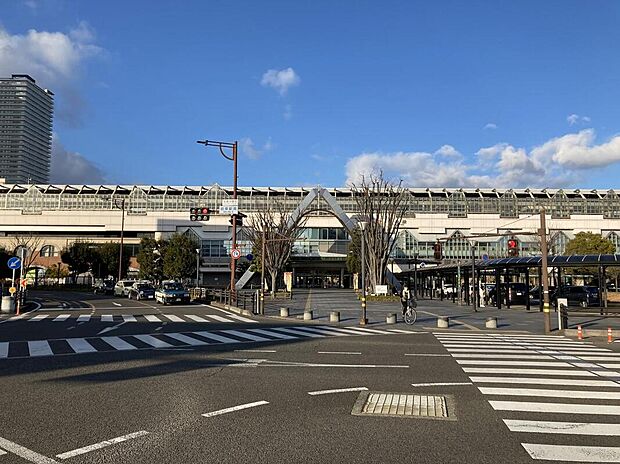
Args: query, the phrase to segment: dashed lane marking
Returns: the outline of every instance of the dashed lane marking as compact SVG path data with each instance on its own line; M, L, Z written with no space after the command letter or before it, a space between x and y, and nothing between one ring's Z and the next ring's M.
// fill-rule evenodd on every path
M347 355L360 355L363 353L359 352L355 352L339 351L319 351L316 353L321 354L328 354Z
M18 444L5 439L0 436L0 447L7 451L35 464L58 464L58 461L54 460L22 446Z
M76 456L84 454L107 447L108 446L123 442L150 434L146 431L140 431L129 434L104 441L84 447L80 448L60 454L56 455L57 458L62 459L67 459Z
M410 384L414 387L422 387L441 386L459 386L472 385L472 382L437 382L435 383L420 383Z
M244 404L236 406L215 411L203 414L201 415L204 417L211 417L228 413L241 410L259 406L268 404L270 403L266 401L262 400L256 402Z
M324 390L308 392L308 395L315 396L327 394L339 393L352 392L362 391L366 391L369 389L366 387L352 387L350 388L336 389Z

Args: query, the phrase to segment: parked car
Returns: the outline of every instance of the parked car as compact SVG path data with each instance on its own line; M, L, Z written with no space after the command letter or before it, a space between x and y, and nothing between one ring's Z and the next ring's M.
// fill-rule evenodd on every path
M560 288L555 294L553 300L554 305L557 305L557 298L567 298L569 306L580 306L585 308L593 306L600 306L599 288L592 286L566 286Z
M189 292L184 288L182 284L172 281L163 281L161 287L155 291L155 300L163 305L175 303L189 303L190 299Z
M107 281L101 281L95 284L94 289L94 294L98 294L111 295L114 293L114 282L110 280L105 280Z
M531 288L529 295L530 305L540 305L541 299L540 301L541 296L539 286L536 286ZM548 287L549 295L549 302L553 302L555 297L556 289L553 285Z
M114 295L117 296L128 296L129 290L133 285L136 282L133 280L120 280L122 281L118 281L114 287Z
M129 290L128 294L128 298L137 300L148 299L155 299L155 288L148 282L135 282Z
M527 287L525 283L512 282L510 283L502 283L500 288L501 290L501 300L503 304L518 305L525 305L529 296L527 294ZM489 300L491 305L495 305L497 296L497 285L491 290L489 292Z

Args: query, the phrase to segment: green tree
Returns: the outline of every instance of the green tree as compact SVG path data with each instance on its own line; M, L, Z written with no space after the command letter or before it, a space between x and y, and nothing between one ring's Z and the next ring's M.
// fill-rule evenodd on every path
M164 274L167 278L178 279L190 278L196 275L196 248L198 248L198 243L190 236L183 234L174 234L168 241L163 253L163 270Z
M98 256L95 244L88 242L74 242L61 252L61 259L63 263L68 265L71 272L74 276L89 271L93 265L97 262Z
M69 276L69 272L67 268L63 266L60 266L60 270L58 264L54 264L52 265L46 269L45 273L45 277L47 278L54 279L67 277Z
M137 256L137 260L140 266L139 275L140 278L155 281L159 281L164 278L163 259L164 250L166 246L166 241L156 239L148 237L142 237L140 244L140 249Z
M109 276L118 276L120 243L109 242L100 245L95 249L94 258L92 266L92 271L95 277L102 278ZM128 250L124 248L123 253L123 261L121 271L121 276L125 276L129 267L130 262L130 258Z
M602 237L601 235L590 232L581 232L576 234L574 238L567 243L565 250L565 255L577 255L600 254L614 254L616 250L614 244L609 240Z

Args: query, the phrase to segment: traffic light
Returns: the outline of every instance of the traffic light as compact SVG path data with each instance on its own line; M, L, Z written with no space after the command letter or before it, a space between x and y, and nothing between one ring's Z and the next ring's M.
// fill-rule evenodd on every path
M190 221L208 221L210 218L209 213L210 215L210 211L209 208L205 207L194 207L190 208Z
M243 218L247 217L248 216L242 213L238 213L236 214L231 215L231 220L230 218L229 222L232 226L233 222L233 217L236 217L236 224L238 227L242 227L243 225Z
M437 260L441 260L442 258L442 246L440 242L436 242L433 247L434 253L434 258Z
M517 240L513 237L511 237L507 242L508 252L508 256L515 257L519 256L519 249Z

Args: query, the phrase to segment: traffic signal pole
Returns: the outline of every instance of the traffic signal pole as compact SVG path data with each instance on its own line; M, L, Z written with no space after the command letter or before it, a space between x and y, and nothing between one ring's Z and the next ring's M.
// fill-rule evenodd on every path
M550 324L550 305L548 281L548 262L547 257L548 253L547 246L546 221L546 213L544 208L541 208L540 213L540 227L539 231L541 243L541 248L542 260L541 264L542 270L543 303L544 321L544 330L547 335L551 331Z
M233 256L232 250L237 248L236 236L237 228L237 214L232 214L232 236L231 259L230 264L231 268L230 283L230 302L231 306L237 302L236 294L235 282L236 278L235 274L236 272L236 260ZM235 141L232 148L233 168L233 199L237 199L237 142Z

